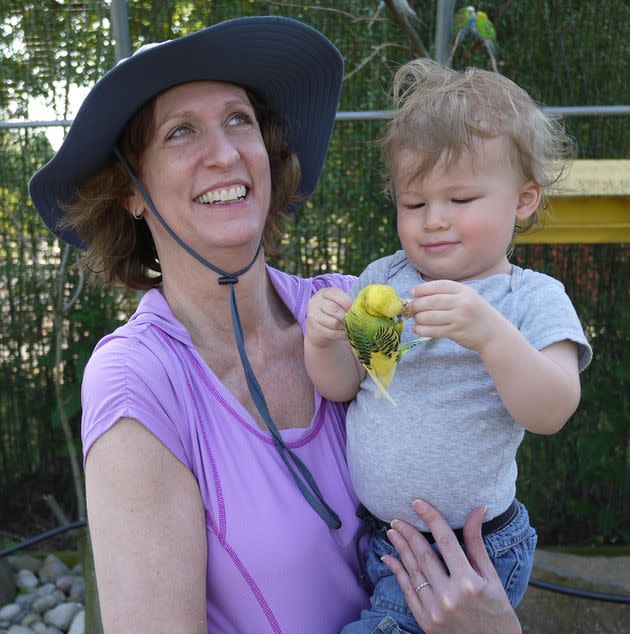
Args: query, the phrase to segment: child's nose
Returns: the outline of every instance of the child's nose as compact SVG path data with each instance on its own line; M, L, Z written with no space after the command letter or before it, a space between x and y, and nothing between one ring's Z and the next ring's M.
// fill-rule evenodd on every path
M425 210L424 219L424 231L430 231L441 230L446 228L450 225L446 213L442 206L438 205L427 205Z

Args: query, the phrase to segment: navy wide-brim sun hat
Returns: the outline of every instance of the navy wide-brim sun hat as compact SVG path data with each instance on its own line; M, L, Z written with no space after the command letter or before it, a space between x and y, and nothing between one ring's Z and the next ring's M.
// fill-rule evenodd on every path
M305 197L311 194L319 179L331 136L343 78L343 60L338 50L323 34L306 24L280 16L238 18L222 22L192 34L149 47L120 62L96 83L82 104L59 150L50 161L33 175L29 185L30 194L36 208L46 225L57 237L75 247L84 248L81 240L72 229L58 227L65 213L60 205L71 201L79 184L99 171L113 155L113 150L127 123L142 106L168 88L187 82L203 80L224 81L253 89L274 110L285 117L290 125L290 146L299 157L302 173L298 193Z

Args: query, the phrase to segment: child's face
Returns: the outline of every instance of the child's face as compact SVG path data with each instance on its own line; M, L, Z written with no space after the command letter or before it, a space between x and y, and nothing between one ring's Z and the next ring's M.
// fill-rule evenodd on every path
M425 280L446 279L460 281L483 278L498 273L507 273L511 270L505 253L511 241L516 220L528 217L535 211L540 200L540 187L531 181L527 183L511 162L508 141L502 137L477 142L475 157L463 152L458 160L446 169L443 159L424 178L417 177L413 153L408 150L402 151L394 168L393 183L396 194L398 231L402 246L411 261Z

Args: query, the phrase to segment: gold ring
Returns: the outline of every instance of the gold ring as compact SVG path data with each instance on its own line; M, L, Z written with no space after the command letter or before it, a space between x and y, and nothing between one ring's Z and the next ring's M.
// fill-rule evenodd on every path
M431 583L428 581L426 581L422 583L415 588L416 593L418 593L424 588L428 586L431 586Z

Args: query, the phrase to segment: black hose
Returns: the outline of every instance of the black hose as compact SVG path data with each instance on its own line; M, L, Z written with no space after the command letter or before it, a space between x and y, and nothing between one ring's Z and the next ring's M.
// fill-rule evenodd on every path
M542 581L531 578L528 585L541 589L575 597L606 602L625 604L630 604L630 595L622 595L581 590L557 584ZM55 536L67 531L85 527L87 522L84 520L80 520L48 531L28 539L18 544L0 551L0 559L8 555Z
M534 579L530 579L529 584L530 586L554 592L568 595L576 597L606 602L626 604L630 604L630 595L624 595L604 593L581 590L569 587L542 581Z
M0 559L8 555L55 536L70 530L81 528L86 526L86 520L80 520L63 526L61 526L35 536L8 548L4 549L0 551Z

